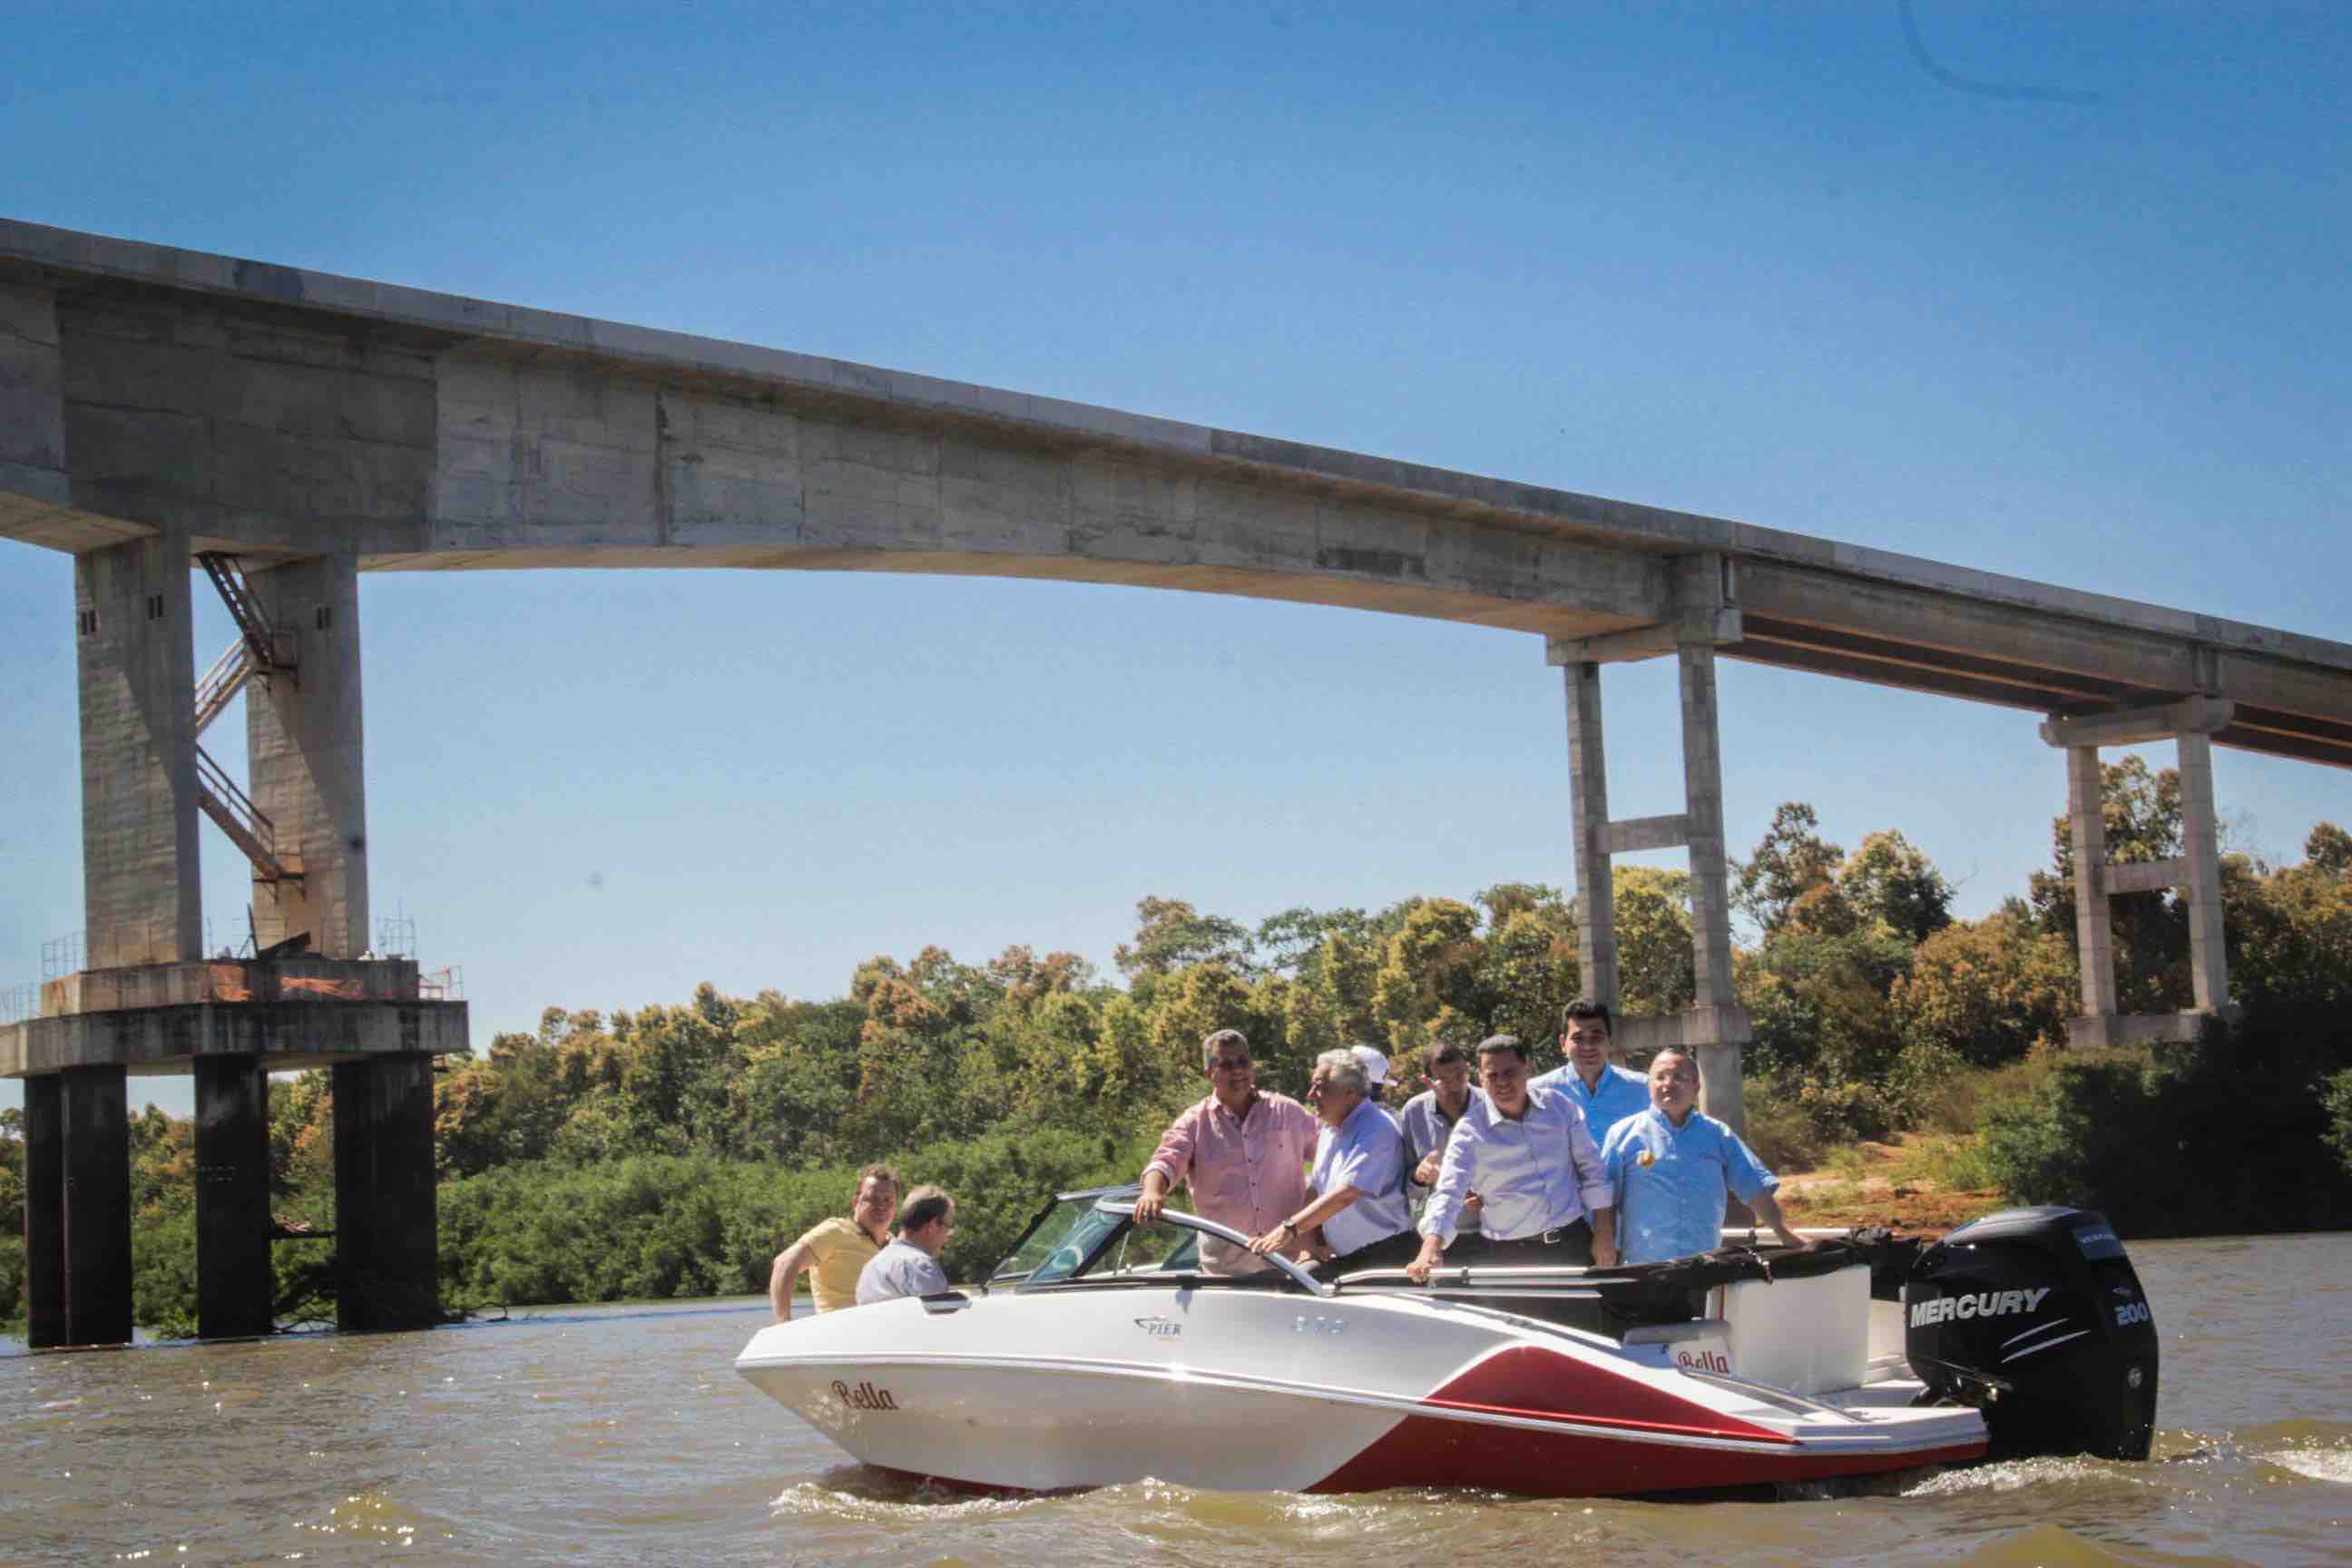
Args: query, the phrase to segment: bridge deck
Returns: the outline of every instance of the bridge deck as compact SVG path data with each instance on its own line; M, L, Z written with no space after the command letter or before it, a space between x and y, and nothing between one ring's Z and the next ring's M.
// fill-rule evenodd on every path
M1682 627L1702 610L1724 656L2061 715L2210 696L2236 704L2220 744L2352 766L2352 645L1734 521L816 357L0 219L0 535L78 552L172 528L194 544L257 558L345 552L369 571L608 566L903 571L1051 578L1235 594L1433 616L1547 635L1563 659L1664 652L1642 629ZM1692 559L1720 559L1707 604L1691 599Z

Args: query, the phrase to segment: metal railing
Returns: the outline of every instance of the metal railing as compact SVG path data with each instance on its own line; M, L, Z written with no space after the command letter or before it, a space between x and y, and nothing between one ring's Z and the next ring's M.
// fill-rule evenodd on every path
M298 874L281 860L276 850L274 824L200 746L194 747L198 780L198 805L249 859L265 881L285 880Z
M249 680L256 668L249 643L240 640L229 646L197 684L195 690L194 733L199 738Z

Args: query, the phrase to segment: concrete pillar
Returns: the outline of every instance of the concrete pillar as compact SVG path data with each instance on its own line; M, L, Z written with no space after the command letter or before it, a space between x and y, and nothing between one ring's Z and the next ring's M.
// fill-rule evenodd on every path
M256 1056L201 1056L194 1060L198 1332L206 1339L266 1335L273 1330L275 1281L271 1260L267 1079Z
M115 1066L78 1068L26 1079L27 1341L33 1348L124 1343L131 1339L132 1311L128 1132L125 1069Z
M406 1053L333 1066L338 1271L341 1279L337 1322L346 1331L426 1328L438 1321L436 1190L431 1057Z
M247 699L249 792L257 809L273 821L278 855L300 867L300 879L253 885L256 941L264 947L307 931L315 953L354 958L373 946L367 880L357 558L339 553L249 572L246 580L255 601L275 627L294 632L298 668L249 688Z
M1733 989L1727 864L1719 746L1715 647L1707 641L1684 641L1678 646L1689 872L1691 876L1696 998L1685 1026L1685 1044L1697 1052L1703 1082L1704 1110L1738 1131L1744 1130L1740 1048L1750 1032Z
M2118 1010L2108 898L2105 887L2103 779L2096 745L2067 747L2068 806L2073 854L2083 1015L2093 1020L2114 1016Z
M2186 893L2189 933L2194 1005L2200 1012L2220 1012L2230 1005L2210 741L2207 733L2185 731L2177 737L2185 860L2188 875Z
M190 553L185 535L169 534L86 552L76 557L87 965L91 969L201 958L202 914L197 839L197 784L194 754Z
M1617 1008L1622 980L1613 922L1612 861L1603 839L1609 820L1601 702L1601 666L1591 661L1564 666L1568 723L1571 816L1578 910L1580 994Z
M24 1197L26 1244L26 1337L29 1347L38 1349L67 1344L64 1224L64 1156L62 1081L58 1074L42 1074L24 1079L24 1133L26 1151Z

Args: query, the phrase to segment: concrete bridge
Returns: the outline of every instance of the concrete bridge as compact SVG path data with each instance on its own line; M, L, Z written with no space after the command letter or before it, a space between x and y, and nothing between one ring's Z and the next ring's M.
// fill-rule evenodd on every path
M388 1280L375 1322L422 1321L431 1300L430 1057L465 1047L464 1005L423 994L413 972L369 959L358 589L359 572L576 567L858 570L1043 578L1230 594L1444 618L1529 633L1564 674L1585 987L1613 1001L1619 985L1609 879L1613 854L1685 846L1691 860L1697 1003L1684 1015L1626 1022L1629 1045L1690 1044L1703 1058L1713 1112L1738 1122L1739 1048L1750 1028L1732 993L1715 664L1729 657L2001 705L2040 715L2042 739L2064 752L2078 880L2086 1042L2177 1034L2228 1003L2209 748L2216 744L2352 766L2352 646L1736 522L844 363L0 219L0 534L75 555L89 972L45 990L40 1016L0 1029L0 1073L27 1079L34 1342L128 1337L127 1215L119 1220L125 1070L196 1071L205 1333L258 1331L226 1303L252 1298L258 1110L267 1070L330 1063L337 1073L339 1245ZM1605 786L1602 668L1667 657L1680 668L1685 797L1653 815L1612 816ZM2098 802L2097 750L2170 736L2180 747L2187 853L2160 867L2105 865ZM2107 932L2109 895L2187 889L2199 1014L2118 1016ZM261 961L226 979L201 961L197 818L214 820L250 859ZM226 600L241 636L200 679L187 628L196 566ZM245 689L251 777L242 787L208 763L200 731Z

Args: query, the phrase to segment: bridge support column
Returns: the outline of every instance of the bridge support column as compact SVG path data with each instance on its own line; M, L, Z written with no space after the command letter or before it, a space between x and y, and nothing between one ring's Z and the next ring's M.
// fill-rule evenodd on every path
M418 1052L336 1064L333 1068L339 1326L349 1331L427 1328L438 1321L435 1148L433 1133L432 1058Z
M367 880L357 557L341 553L247 572L245 584L270 625L294 637L296 668L272 674L247 690L249 791L257 810L273 823L279 858L300 868L299 878L272 881L257 875L252 892L257 942L264 947L306 933L314 953L352 959L373 947Z
M2089 1048L2155 1039L2194 1039L2208 1017L2231 1012L2210 737L2232 721L2233 703L2193 695L2168 704L2095 714L2053 717L2040 728L2044 742L2067 752L2068 800L2084 1016L2070 1023L2070 1044ZM2183 1013L2125 1016L2118 1009L2109 900L2114 896L2166 890L2183 889L2190 936L2193 1010ZM2101 747L2141 744L2168 737L2177 742L2182 816L2182 854L2171 860L2116 865L2105 860Z
M2194 1006L2200 1012L2218 1013L2230 1006L2228 974L2210 741L2207 733L2184 731L2177 739L2183 828L2183 851Z
M2086 1019L2116 1016L2118 1007L2111 935L2111 914L2107 898L2102 773L2095 744L2067 748L2068 814L2074 861L2074 889L2082 1008Z
M27 1340L32 1348L124 1343L131 1339L132 1310L126 1074L120 1066L70 1068L26 1079Z
M26 1148L24 1194L26 1244L26 1337L29 1347L38 1349L67 1344L64 1225L64 1158L62 1083L59 1074L43 1074L24 1079L23 1128Z
M1607 847L1608 808L1600 664L1582 660L1564 667L1568 720L1570 796L1578 911L1580 994L1616 1010L1622 981L1614 930L1612 857Z
M1696 1053L1703 1079L1704 1110L1744 1133L1741 1047L1752 1035L1748 1016L1738 1002L1733 985L1727 849L1721 775L1715 648L1711 641L1685 641L1678 647L1688 861L1692 882L1695 1001L1685 1018L1683 1045Z
M201 958L202 913L197 838L198 787L194 749L190 554L185 535L167 534L81 553L76 557L77 638L80 710L86 964L94 969Z
M1681 1014L1618 1018L1612 1034L1620 1053L1677 1047L1696 1054L1703 1075L1703 1108L1738 1131L1744 1130L1741 1047L1753 1035L1750 1022L1734 990L1716 676L1716 647L1740 636L1740 620L1721 559L1701 554L1677 566L1679 609L1673 623L1583 639L1548 639L1547 659L1564 668L1582 993L1617 1010L1622 978L1613 924L1612 858L1615 854L1682 847L1688 850L1692 891L1695 994L1693 1005ZM1601 687L1601 665L1671 655L1678 661L1685 800L1683 813L1612 821L1607 798Z
M198 1331L204 1339L264 1336L273 1330L275 1281L271 1262L267 1079L257 1056L202 1056L194 1060Z

